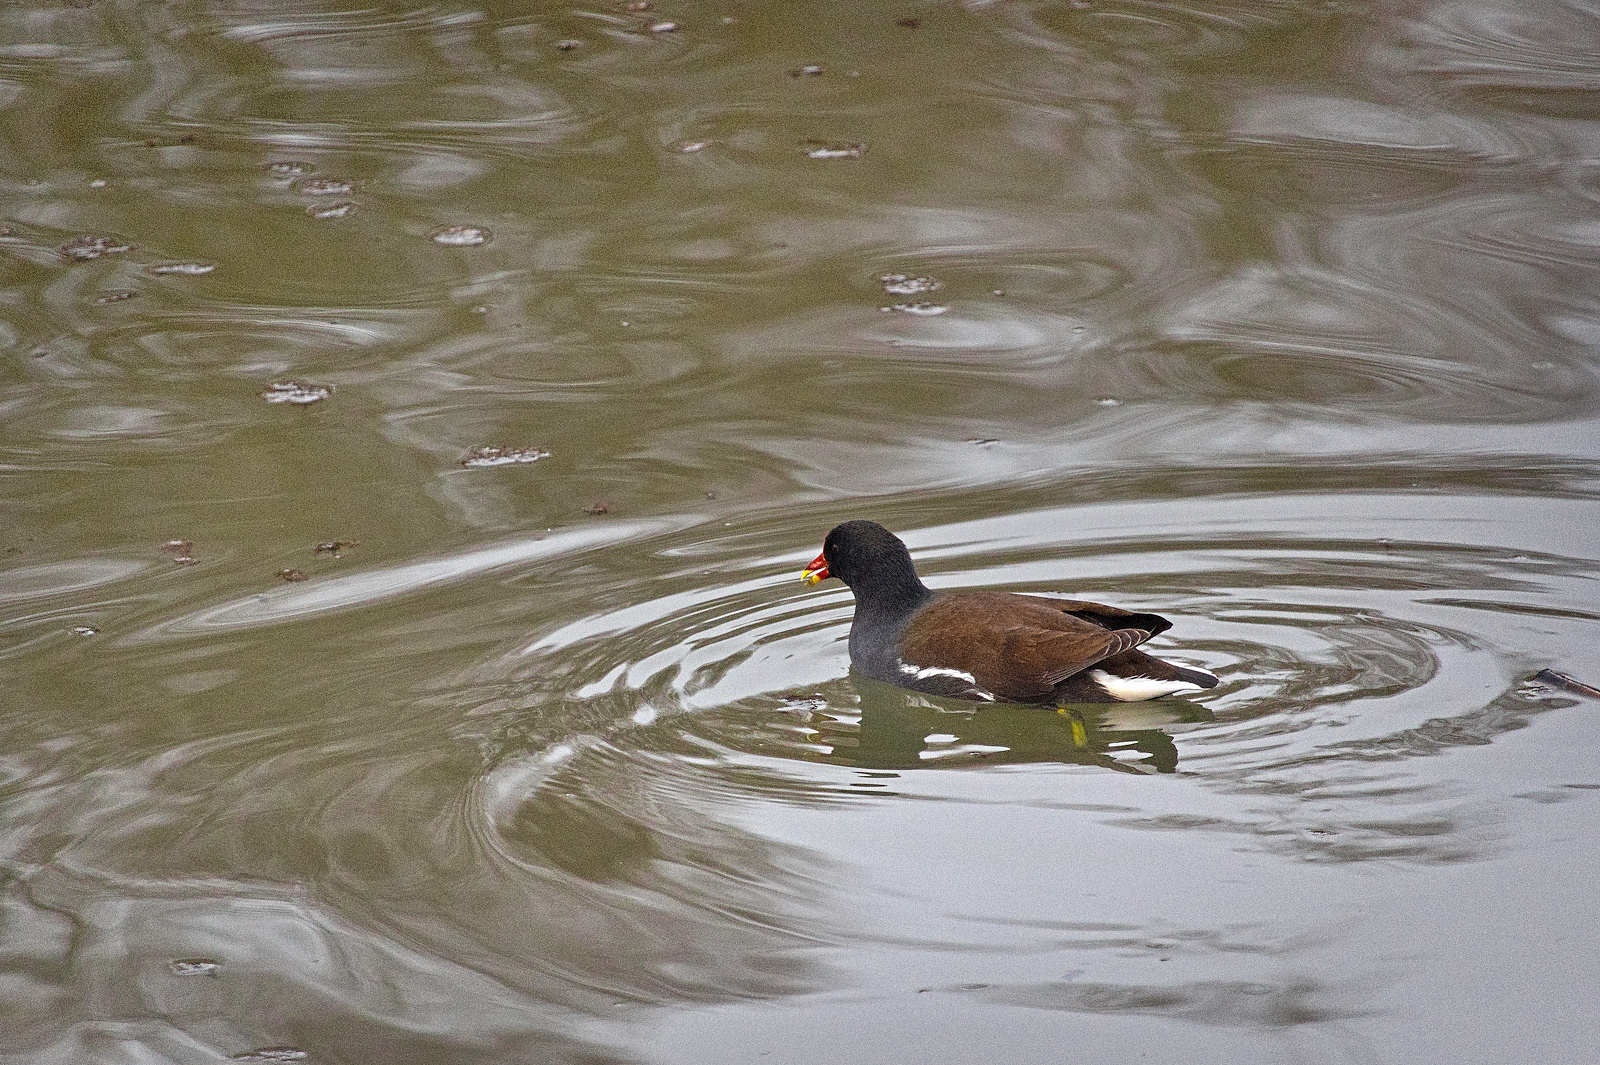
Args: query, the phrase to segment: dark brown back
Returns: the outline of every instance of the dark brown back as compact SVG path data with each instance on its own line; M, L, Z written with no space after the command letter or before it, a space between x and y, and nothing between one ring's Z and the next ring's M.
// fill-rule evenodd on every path
M1098 604L995 592L940 593L913 616L900 641L901 658L907 665L961 670L972 675L978 685L1003 699L1032 700L1048 697L1058 683L1108 657L1128 650L1150 638L1151 631L1139 622L1165 629L1170 623L1157 615L1137 614Z

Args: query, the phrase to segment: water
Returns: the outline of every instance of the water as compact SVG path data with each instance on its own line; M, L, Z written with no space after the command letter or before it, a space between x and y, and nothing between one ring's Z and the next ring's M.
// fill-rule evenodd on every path
M17 1062L918 1062L1587 1062L1600 1039L1595 700L1530 678L1547 667L1597 683L1600 429L1600 8L1563 3L1060 3L337 7L91 1L0 9L0 351L0 1049ZM847 675L848 592L798 581L830 526L871 516L905 535L930 585L1060 592L1169 615L1158 650L1223 678L1201 698L1062 712L927 700Z

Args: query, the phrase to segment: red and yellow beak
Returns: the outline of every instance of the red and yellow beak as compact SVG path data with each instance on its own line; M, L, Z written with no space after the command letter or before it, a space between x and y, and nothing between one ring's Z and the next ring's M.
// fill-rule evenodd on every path
M809 585L814 585L830 577L830 575L825 557L820 555L810 563L803 572L802 579Z

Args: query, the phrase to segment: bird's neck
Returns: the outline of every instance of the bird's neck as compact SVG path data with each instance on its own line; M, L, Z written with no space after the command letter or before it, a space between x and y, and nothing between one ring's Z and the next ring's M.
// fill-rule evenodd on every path
M913 614L935 594L914 576L909 581L886 585L881 583L868 590L855 590L856 608L849 639L852 662L871 675L893 680L899 665L898 641Z
M867 589L852 589L856 602L857 617L867 616L875 621L881 621L907 618L929 600L933 594L914 573L907 577L893 582L880 582Z

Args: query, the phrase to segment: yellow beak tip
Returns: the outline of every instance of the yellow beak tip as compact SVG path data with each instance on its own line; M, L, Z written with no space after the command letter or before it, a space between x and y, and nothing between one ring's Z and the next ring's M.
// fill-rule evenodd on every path
M813 586L823 580L822 571L808 570L803 572L802 578L805 583Z

